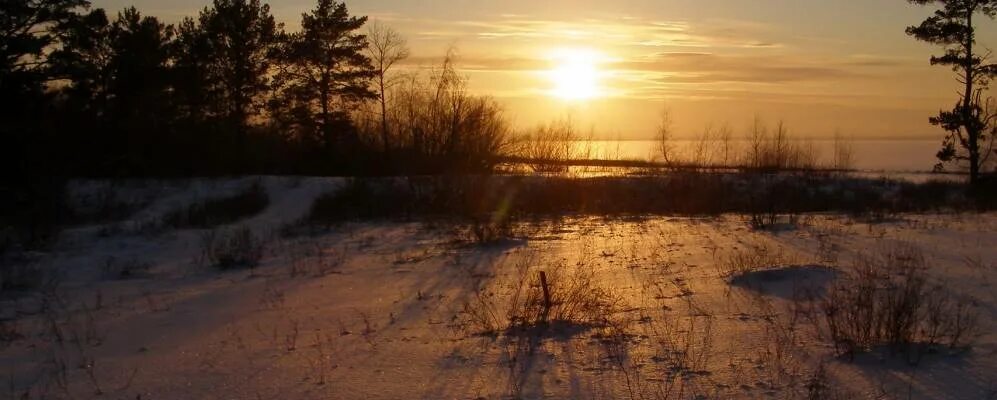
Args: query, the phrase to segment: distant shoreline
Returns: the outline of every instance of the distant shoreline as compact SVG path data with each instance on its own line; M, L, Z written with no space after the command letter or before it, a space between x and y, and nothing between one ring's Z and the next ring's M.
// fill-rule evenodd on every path
M931 137L921 137L917 136L905 137L849 137L845 136L844 140L855 142L880 141L940 141L943 136ZM656 142L660 140L656 138L579 138L568 141L577 142ZM808 141L812 140L819 141L830 141L837 140L833 137L821 137L791 137L786 139L792 141ZM674 137L669 139L672 141L699 141L700 139L696 137ZM751 140L751 137L732 137L731 141L742 141ZM719 139L710 139L710 141L716 141Z

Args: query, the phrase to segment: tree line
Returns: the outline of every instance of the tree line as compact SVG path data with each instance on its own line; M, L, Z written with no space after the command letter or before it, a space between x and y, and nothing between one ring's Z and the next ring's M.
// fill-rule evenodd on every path
M0 7L0 167L11 176L30 182L40 177L119 176L181 176L260 173L272 174L361 175L490 171L511 137L500 107L491 99L469 94L449 55L436 69L422 75L397 73L397 66L410 54L403 38L391 29L350 14L343 2L321 0L301 18L301 30L288 33L260 0L215 0L197 14L170 26L131 7L112 14L91 6L87 0L10 0ZM955 69L964 88L956 105L930 121L948 131L939 159L964 164L976 181L993 153L997 129L997 106L985 93L997 70L977 44L976 17L993 18L997 12L996 0L908 0L914 3L940 5L934 16L907 31L917 39L943 46L946 52L931 61Z
M0 8L0 99L3 169L21 178L97 176L180 176L234 174L269 174L356 175L490 171L509 131L496 102L469 94L450 57L427 74L401 74L394 70L409 54L404 38L389 28L349 14L346 4L332 0L318 0L315 7L301 16L301 30L290 33L274 18L268 5L258 0L215 0L196 15L171 26L132 7L112 15L84 0L13 0Z

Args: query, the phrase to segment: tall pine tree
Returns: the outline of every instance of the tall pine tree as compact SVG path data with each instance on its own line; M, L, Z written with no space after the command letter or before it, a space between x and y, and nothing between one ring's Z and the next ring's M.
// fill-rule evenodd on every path
M214 111L224 118L236 132L238 141L244 144L251 119L258 114L262 106L263 94L268 91L273 55L281 27L275 21L271 14L269 5L263 4L258 0L214 0L213 6L202 11L199 18L200 31L197 45L205 47L207 59L205 63L207 84Z
M948 132L938 157L942 162L963 161L968 162L971 182L975 183L979 181L981 169L992 152L992 144L997 132L997 115L993 115L992 100L983 98L989 83L997 74L997 65L989 63L977 47L977 29L975 17L979 16L992 19L997 15L997 0L907 0L918 5L936 4L940 7L934 14L918 26L908 27L907 33L919 40L945 47L945 54L931 57L931 64L951 67L959 76L959 81L962 86L959 100L952 110L941 112L929 121L934 125L940 126Z
M338 135L348 124L350 106L359 101L376 98L376 94L370 90L369 85L375 74L371 61L364 53L368 45L366 36L357 32L367 21L367 17L350 17L345 4L330 0L319 0L317 7L302 16L302 32L290 35L282 53L281 71L278 76L283 86L281 103L298 104L299 114L311 119L305 124L316 127L319 139L328 152L344 139Z

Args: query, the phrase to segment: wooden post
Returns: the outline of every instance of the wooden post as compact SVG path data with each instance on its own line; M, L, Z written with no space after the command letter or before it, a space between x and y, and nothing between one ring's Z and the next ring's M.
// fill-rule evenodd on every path
M551 302L549 289L546 275L544 271L539 271L540 280L544 296L544 305L543 320L546 322L549 312L551 308Z

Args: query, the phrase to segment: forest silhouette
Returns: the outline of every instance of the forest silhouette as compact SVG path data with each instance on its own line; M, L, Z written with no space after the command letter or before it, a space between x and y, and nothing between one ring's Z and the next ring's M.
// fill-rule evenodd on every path
M323 0L302 16L300 32L287 32L272 16L269 6L257 0L216 0L195 17L184 19L174 27L131 7L112 15L81 0L33 1L16 3L8 9L2 39L2 103L5 170L21 177L42 176L107 177L260 174L359 175L440 173L445 171L488 172L507 130L496 102L468 94L449 57L427 77L400 79L389 70L408 53L403 39L389 28L349 14L344 3ZM396 102L382 101L390 89Z

